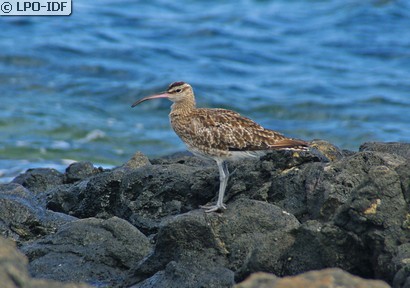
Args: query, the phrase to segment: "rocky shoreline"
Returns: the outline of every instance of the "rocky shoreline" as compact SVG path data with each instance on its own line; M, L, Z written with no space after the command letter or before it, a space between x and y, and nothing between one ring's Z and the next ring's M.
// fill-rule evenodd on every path
M278 151L256 160L246 160L230 164L232 173L225 200L229 208L222 213L205 213L197 207L214 200L219 181L216 166L185 153L151 160L138 152L123 166L109 170L98 168L87 162L73 163L62 173L52 169L31 169L15 178L10 184L0 184L0 278L5 287L231 287L324 287L340 287L410 287L410 143L364 143L357 152L344 151L324 141L313 141L314 151L300 152Z

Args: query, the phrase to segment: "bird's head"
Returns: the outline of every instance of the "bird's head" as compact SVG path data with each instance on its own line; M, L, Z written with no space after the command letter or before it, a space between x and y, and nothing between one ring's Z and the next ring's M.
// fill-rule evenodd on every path
M167 90L164 92L150 96L145 97L139 100L132 104L132 108L139 104L147 100L155 99L160 98L167 98L171 101L175 103L191 102L195 102L194 100L194 96L192 87L187 83L183 82L175 82L171 84L170 84Z

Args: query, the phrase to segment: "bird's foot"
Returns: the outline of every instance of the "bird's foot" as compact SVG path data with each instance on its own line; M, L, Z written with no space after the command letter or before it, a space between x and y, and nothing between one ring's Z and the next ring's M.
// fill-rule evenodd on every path
M216 205L208 205L198 206L202 209L206 209L205 210L204 212L208 213L213 212L222 211L226 209L227 209L226 205L222 204L218 205L218 204Z

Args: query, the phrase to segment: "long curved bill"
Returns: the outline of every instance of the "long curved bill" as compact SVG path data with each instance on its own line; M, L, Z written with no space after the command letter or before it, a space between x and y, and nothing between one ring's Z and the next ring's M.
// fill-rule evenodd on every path
M165 92L166 93L158 94L154 95L145 97L136 101L136 102L131 105L132 108L145 101L153 99L162 98L169 98L169 94Z

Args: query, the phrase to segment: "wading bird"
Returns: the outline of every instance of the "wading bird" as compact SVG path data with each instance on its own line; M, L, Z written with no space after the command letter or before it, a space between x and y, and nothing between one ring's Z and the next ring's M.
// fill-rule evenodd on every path
M223 109L197 108L192 87L188 83L182 82L173 82L165 92L143 98L135 102L132 106L133 107L147 100L162 98L166 98L173 102L169 116L172 128L185 144L192 153L198 156L215 160L219 169L220 183L217 202L216 205L210 205L200 206L207 212L211 212L226 209L223 200L229 176L227 160L232 160L249 157L258 157L263 155L272 150L280 150L284 149L297 150L307 150L308 144L307 142L300 140L288 138L275 131L264 128L250 119L245 117L234 111Z

